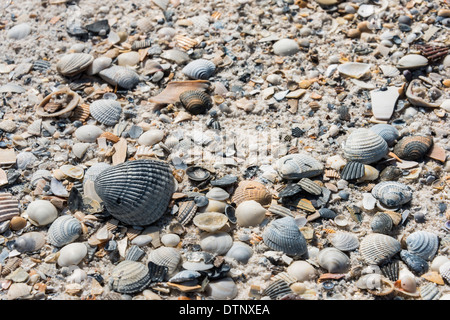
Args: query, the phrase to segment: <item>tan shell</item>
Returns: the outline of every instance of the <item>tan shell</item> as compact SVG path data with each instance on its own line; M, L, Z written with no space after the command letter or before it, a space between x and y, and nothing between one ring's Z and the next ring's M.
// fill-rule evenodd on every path
M259 203L264 206L270 204L272 200L272 196L271 194L265 185L259 182L251 180L248 180L240 182L231 199L231 201L237 205L245 201L253 200Z
M189 80L187 81L173 81L169 82L164 90L157 95L149 99L150 102L158 104L166 104L175 103L179 101L179 95L185 91L192 90L205 90L210 86L210 82L206 80Z
M209 232L214 232L219 230L223 227L224 227L228 220L227 216L221 213L217 212L207 212L196 215L195 218L194 216L193 222L196 226L202 230Z
M55 117L65 115L69 115L78 105L81 101L81 97L75 92L69 89L69 87L65 87L57 91L51 93L44 98L38 105L36 110L36 114L41 117ZM45 110L46 105L48 104L50 100L54 98L63 95L68 95L71 99L64 107L53 112L49 112Z

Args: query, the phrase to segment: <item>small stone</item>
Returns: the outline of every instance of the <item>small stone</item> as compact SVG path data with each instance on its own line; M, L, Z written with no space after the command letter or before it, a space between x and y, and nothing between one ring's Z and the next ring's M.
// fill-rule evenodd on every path
M15 131L16 129L16 125L14 121L10 120L4 120L0 122L0 130L10 133Z
M17 217L13 217L10 222L10 226L11 230L16 231L23 229L26 226L27 222L23 217L15 216Z
M25 282L29 279L29 275L23 268L19 267L6 277L7 280L11 280L16 283L20 283Z
M339 194L338 195L344 200L348 200L350 195L347 191L341 191L337 193Z
M423 212L418 212L414 214L414 220L419 223L424 223L425 221L425 216Z

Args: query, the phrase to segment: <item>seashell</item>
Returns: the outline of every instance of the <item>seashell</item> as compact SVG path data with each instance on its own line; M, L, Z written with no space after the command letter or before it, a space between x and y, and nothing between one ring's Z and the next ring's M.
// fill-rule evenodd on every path
M401 251L401 245L399 241L392 237L382 234L374 233L368 235L364 237L360 243L359 250L363 258L367 264L372 264L379 265L385 262L396 254Z
M18 200L12 198L12 194L8 193L0 193L0 221L4 221L12 219L14 217L19 216L20 213L19 208L19 204Z
M387 234L392 230L393 226L393 221L391 217L387 214L383 212L377 212L372 219L371 224L372 231L378 233Z
M71 54L64 55L58 62L56 66L58 72L65 76L73 76L78 74L82 72L88 68L95 58L92 55L84 53L69 53Z
M296 54L300 49L299 45L298 44L295 40L289 39L280 39L273 44L273 51L275 55L286 56L288 56Z
M207 198L213 200L221 201L225 200L229 198L229 194L224 190L222 188L216 187L211 188L206 195Z
M173 81L169 82L164 90L157 95L149 99L150 102L158 104L166 104L175 103L179 102L179 97L183 92L191 90L205 90L209 88L210 82L206 80L190 80L186 81Z
M383 158L388 152L388 146L385 140L380 136L374 132L368 129L364 128L360 128L355 130L350 134L345 142L342 146L345 158L350 161L356 161L360 162L364 164L370 164L375 162Z
M84 174L84 170L81 166L67 165L62 165L60 168L61 172L66 176L75 179L80 180L83 178Z
M346 62L348 63L340 64L337 68L338 72L349 77L358 79L365 75L365 74L369 72L371 65L369 64L354 62Z
M10 39L19 40L23 39L28 36L31 32L31 26L27 23L22 23L17 25L16 25L10 29L9 29L7 33L7 37Z
M132 51L128 52L125 52L120 54L117 58L117 64L120 66L134 66L138 64L140 60L140 56L138 52L136 51Z
M294 261L289 265L287 269L287 273L291 276L297 281L308 281L312 280L316 277L317 273L315 268L312 265L305 261Z
M209 171L201 167L195 166L193 166L186 169L186 174L188 177L190 179L197 182L201 182L207 180L211 175Z
M57 217L50 226L48 230L48 242L53 245L57 247L61 247L74 241L80 236L82 232L82 228L81 224L78 219L68 215Z
M351 251L355 250L360 247L359 246L359 240L354 234L346 232L336 232L331 234L330 233L329 237L331 244L337 249L343 251Z
M390 280L394 282L398 280L399 274L399 260L392 260L394 261L389 261L381 266L380 268L383 275Z
M164 59L177 64L180 65L187 63L190 59L189 55L187 53L177 49L169 49L171 50L167 50L163 51L160 57Z
M39 226L44 226L49 224L53 222L58 216L58 212L56 208L50 201L46 200L35 200L28 205L26 212L27 215L32 224Z
M389 65L380 65L379 67L383 73L384 76L389 77L395 77L399 75L400 73L400 72L396 67Z
M114 86L118 86L122 88L130 90L136 86L140 80L138 75L135 71L128 67L120 66L116 66L114 65L111 67L103 70L99 72L99 76L105 81L110 84Z
M376 180L379 176L379 171L373 167L369 165L364 165L364 176L356 180L358 181L356 182L372 181Z
M95 180L95 190L97 194L103 201L108 211L117 219L125 223L132 225L147 225L156 221L166 212L168 205L175 190L174 178L168 164L162 161L145 159L125 162L108 168L101 172Z
M274 220L265 228L263 234L263 240L266 245L272 249L277 251L281 251L288 255L297 256L301 256L307 252L307 247L306 240L297 225L294 219L290 217L286 217Z
M341 178L345 180L351 180L358 179L364 176L365 169L364 164L361 163L357 161L349 161L344 167L342 170L341 174Z
M290 154L279 159L275 164L278 172L283 179L291 180L305 178L313 177L318 175L323 172L323 166L320 162L313 158L307 155L298 153L299 154Z
M78 265L87 255L87 246L83 243L75 242L65 245L59 252L59 256L57 262L60 267L66 267L74 265Z
M85 182L86 180L95 181L95 180L100 173L110 167L112 166L108 163L104 162L100 162L94 164L86 170L84 177Z
M12 283L9 288L6 296L6 300L19 300L30 299L31 295L31 291L33 287L28 285L25 283Z
M212 100L210 96L202 90L188 90L183 92L179 96L179 100L189 113L196 115L201 114L205 114L212 106Z
M90 113L94 119L103 124L108 126L112 126L116 124L119 120L122 112L121 104L117 101L109 99L101 99L95 101L91 103L90 108Z
M333 219L337 216L336 212L328 208L322 208L318 210L319 213L321 218L326 219Z
M431 264L430 269L433 271L439 271L439 267L443 264L449 261L450 261L450 259L446 256L439 255L434 258Z
M39 104L36 109L36 114L42 117L54 117L66 115L71 113L78 105L81 101L81 97L77 93L73 91L68 87L64 87L61 89L53 92L46 96ZM53 110L46 110L46 106L53 100L56 100L59 106L61 100L64 105L64 107ZM69 101L67 97L71 98Z
M327 247L329 248L322 249L319 253L317 257L319 265L323 268L327 270L331 273L344 273L348 271L350 267L350 258L346 254L341 251L337 249L332 247Z
M420 287L420 295L423 301L424 300L439 300L439 299L442 295L442 294L439 290L437 284L433 283L429 282L431 283L427 283Z
M165 280L168 273L168 268L165 266L163 266L157 265L152 262L148 262L147 266L148 266L150 278L151 278L151 282L161 282Z
M87 142L89 143L96 142L97 138L103 133L102 129L94 125L84 125L80 127L74 133L76 138L82 142Z
M302 178L297 184L304 190L309 193L317 196L322 194L322 188L316 183L308 178Z
M271 194L264 184L253 180L245 180L240 182L238 186L232 196L231 201L237 205L245 201L253 200L259 203L264 206L270 204L272 200L272 196Z
M394 147L393 151L395 155L404 160L419 160L423 158L431 148L433 144L433 138L424 136L410 136L400 139Z
M439 273L442 277L443 278L448 282L446 283L450 283L450 261L443 264L439 267Z
M210 253L199 251L190 251L185 254L185 260L182 265L183 268L189 270L197 271L201 271L208 270L214 267L214 255Z
M271 204L271 205L268 209L269 212L275 214L276 214L282 217L291 216L289 217L294 217L294 216L290 209L287 208L283 206L275 204Z
M237 219L235 214L236 210L236 208L232 205L226 205L224 212L228 219L231 223L235 224L237 223Z
M371 192L373 196L383 204L389 207L398 207L407 203L412 200L412 191L409 186L399 182L393 181L384 181L379 183L373 188Z
M413 69L423 67L428 65L428 59L425 57L418 54L408 54L399 59L399 60L396 67L399 69Z
M217 233L207 234L202 236L200 243L200 245L203 251L211 253L215 255L222 255L226 254L233 244L233 239L228 233L224 232L215 232Z
M227 216L221 213L217 212L207 212L196 215L193 219L193 223L200 229L204 231L210 232L214 232L219 230L223 227L224 227L228 220Z
M437 235L433 233L426 231L417 231L410 234L406 239L406 243L407 247L410 252L415 254L428 261L432 260L437 252L439 245L439 239Z
M445 100L446 96L444 92L433 86L432 88L425 87L420 79L413 79L409 84L405 94L409 102L413 105L418 107L439 108Z
M181 261L181 255L178 249L170 247L160 247L150 252L148 259L148 262L152 262L157 265L164 266L168 268L168 274L170 275L174 273Z
M402 260L408 267L411 271L415 273L420 275L428 271L428 262L419 256L406 250L403 250L400 252L400 256Z
M290 197L294 196L298 194L303 190L301 186L299 184L293 183L288 183L286 187L279 192L278 196L279 198Z
M387 124L377 124L373 126L368 129L380 135L387 143L389 147L393 145L395 141L399 136L400 135L398 131L394 126Z
M15 241L14 245L14 249L22 253L30 252L34 252L41 249L45 244L46 243L44 234L39 232L30 232L22 235L18 237Z
M167 281L169 282L176 283L180 283L184 282L191 281L195 280L201 277L202 275L201 273L196 271L190 270L182 270L173 276Z
M139 261L145 254L145 251L140 248L136 245L132 245L128 250L125 257L125 260L135 261Z
M237 296L238 292L238 288L232 278L228 277L222 279L209 282L205 288L205 292L207 296L215 300L229 300L233 299Z
M404 274L400 274L399 281L398 279L398 284L401 290L406 292L409 293L415 293L417 288L417 286L415 278L412 274L406 273Z
M147 146L151 146L163 140L165 134L164 131L157 129L152 129L147 131L140 136L137 142L141 145Z
M112 63L112 59L109 57L102 56L102 57L95 58L86 71L87 76L88 75L95 75L99 73L101 71L105 69L110 67Z
M265 216L266 210L261 204L253 200L249 200L240 203L236 208L235 215L237 220L237 224L242 227L247 227L256 226L260 224L264 220Z
M380 178L383 180L391 181L396 180L400 177L402 176L402 170L396 166L387 166L380 174Z
M124 260L114 267L111 273L111 276L109 280L109 284L112 290L125 294L130 294L142 291L147 288L151 281L151 279L148 267L144 264L136 261Z
M177 215L176 220L182 224L180 225L185 225L191 221L195 215L198 209L198 207L195 202L196 201L184 201L179 204L178 214Z
M288 284L285 280L279 279L274 281L265 288L262 293L262 296L268 296L273 300L279 299L287 295L292 293L292 291Z
M208 80L215 72L216 67L214 63L208 60L202 59L198 59L189 63L182 69L182 73L189 77L190 79L201 80Z
M244 264L248 263L249 259L252 257L253 253L253 249L248 245L246 243L237 241L238 242L233 242L232 246L231 247L227 252L225 256L226 257L231 258L235 260L240 263Z

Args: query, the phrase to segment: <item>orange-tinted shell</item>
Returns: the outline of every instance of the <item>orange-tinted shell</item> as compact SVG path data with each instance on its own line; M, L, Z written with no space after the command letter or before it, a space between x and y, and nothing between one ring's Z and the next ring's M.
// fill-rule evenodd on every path
M271 194L264 184L256 181L243 181L239 183L239 184L233 195L231 200L237 205L244 201L254 200L262 205L269 205L273 199Z
M409 136L401 139L395 146L393 150L394 154L395 154L400 158L406 160L419 160L429 151L433 144L433 138L428 136Z

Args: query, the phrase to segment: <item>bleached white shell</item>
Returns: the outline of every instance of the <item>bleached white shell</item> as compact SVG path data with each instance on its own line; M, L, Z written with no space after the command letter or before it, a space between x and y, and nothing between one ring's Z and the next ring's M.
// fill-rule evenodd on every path
M61 249L57 262L60 267L70 266L73 265L77 265L86 257L87 253L87 246L83 243L75 242L77 243L72 243L68 244Z
M348 137L342 146L345 158L350 161L356 161L360 162L364 164L370 164L375 162L383 158L389 151L387 142L378 134L368 129L364 128L360 128L353 131Z
M296 54L300 49L298 44L295 40L289 39L283 39L279 40L273 44L273 48L274 54L282 56L288 56Z
M427 65L428 65L428 59L425 57L418 54L410 54L406 55L400 59L399 60L397 64L397 68L402 69L411 69L423 67Z
M84 53L69 53L71 54L64 55L58 62L56 66L58 72L65 76L73 76L82 72L88 68L95 58L92 55Z
M359 246L359 242L358 238L354 234L347 232L335 232L337 233L333 233L329 236L331 244L336 248L342 251L352 251L358 248Z
M436 256L431 263L430 268L431 271L435 271L438 272L441 265L442 265L450 260L447 256L439 255L440 256Z
M315 268L312 265L305 261L303 261L297 260L299 261L294 261L287 269L287 273L298 281L308 281L312 280L316 277L317 273Z
M228 277L222 279L214 281L209 282L205 289L206 294L211 298L215 300L230 300L236 297L238 293L238 288L233 279Z
M96 142L97 138L103 133L102 129L94 125L84 125L80 127L74 133L76 138L82 142L90 142L88 143Z
M364 260L369 264L373 264L378 265L387 260L393 256L397 253L401 251L401 245L399 241L392 237L387 235L374 233L368 235L364 237L360 243L359 250Z
M112 166L108 163L104 162L100 162L94 164L86 170L84 178L85 182L87 180L95 181L95 180L100 173L110 167Z
M139 63L140 59L139 53L136 51L129 51L131 52L127 52L120 54L117 58L117 64L120 66L133 66Z
M243 242L234 242L232 246L228 251L225 256L226 257L232 258L239 262L240 263L246 264L253 254L253 250L250 246Z
M211 190L210 189L206 195L207 198L210 199L218 201L222 201L228 199L230 195L223 189L219 187L213 187Z
M99 73L101 71L111 66L112 62L112 59L109 57L98 57L97 59L96 57L86 71L86 74L89 75L95 75Z
M332 247L328 247L320 251L318 255L318 262L321 267L327 270L331 273L343 273L347 272L350 266L350 258L346 254L341 251L337 249Z
M193 219L193 223L200 229L204 231L210 232L214 232L219 230L220 229L225 226L225 225L228 221L228 217L224 214L217 212L204 212L206 213L197 214Z
M233 244L233 239L228 233L224 232L216 232L218 233L207 234L202 236L200 243L202 250L216 255L222 255L226 254Z
M342 74L356 79L360 78L364 75L370 71L371 65L369 64L354 62L348 62L338 66L337 70Z
M164 245L164 246L171 247L176 247L180 241L181 240L179 236L176 234L170 233L172 234L166 234L161 237L161 243L165 244Z
M407 248L410 252L415 254L428 261L432 260L436 253L438 249L439 245L439 239L437 235L431 232L425 231L417 231L410 234L406 239Z
M60 168L60 169L64 174L65 175L71 178L77 179L79 180L83 178L84 174L84 170L81 166L67 165L62 165Z
M72 151L75 156L80 159L85 155L90 145L89 143L75 143L72 147Z
M157 129L153 129L149 130L144 133L139 137L138 142L140 145L151 146L155 144L161 142L164 137L164 131Z
M65 215L57 218L51 225L48 231L48 242L57 247L61 247L74 241L80 236L82 232L82 228L81 224L79 220L69 215Z
M160 247L150 252L148 259L148 261L160 266L166 266L168 269L168 274L170 275L174 273L178 266L181 260L181 255L178 249L170 247Z
M442 277L443 278L450 284L450 261L443 264L439 267L439 273Z
M239 204L236 209L235 214L237 220L237 224L242 227L246 227L255 226L259 225L265 218L266 209L259 203L253 200L248 200L250 201L245 201Z
M9 31L8 29L7 37L11 39L19 40L24 38L28 36L30 34L31 30L31 26L27 23L22 23L12 27Z
M204 59L198 59L189 63L182 69L182 73L189 77L189 78L197 80L208 80L214 73L216 68L214 63L208 60Z
M28 217L32 223L38 226L44 226L49 224L53 222L58 216L58 212L56 208L50 201L46 200L35 200L29 204L27 208L26 213Z
M117 101L109 99L101 99L95 101L91 103L90 108L90 113L94 119L103 124L108 126L112 126L116 124L119 120L122 112L121 104Z
M130 90L138 84L139 80L139 75L135 71L128 67L120 66L115 66L115 65L111 67L103 70L99 72L99 76L105 81L114 86L116 85L123 88Z
M185 63L190 60L189 55L186 53L180 50L176 49L169 49L171 50L166 50L159 56L162 58L167 60L171 62L174 62L180 65Z
M322 173L323 169L323 165L317 160L308 155L297 153L299 154L291 154L283 157L279 159L276 163L276 168L278 172L283 179L296 179L307 178L311 177L316 176Z

